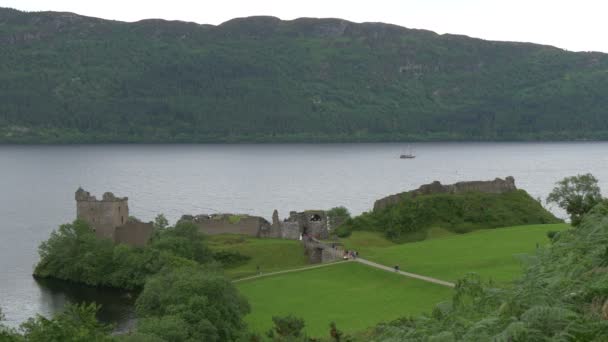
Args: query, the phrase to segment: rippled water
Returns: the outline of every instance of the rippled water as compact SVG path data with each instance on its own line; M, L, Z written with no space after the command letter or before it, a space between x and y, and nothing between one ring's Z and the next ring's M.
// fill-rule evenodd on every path
M111 191L120 196L128 196L131 214L145 220L151 220L159 213L164 213L172 222L183 214L223 212L249 213L270 218L273 210L278 209L281 217L287 216L290 210L323 209L343 205L356 214L370 209L375 199L437 180L447 183L466 180L482 180L511 175L515 177L517 186L526 189L534 197L546 197L556 181L566 176L590 172L598 177L604 189L608 189L608 143L431 143L411 145L418 158L411 160L398 159L406 149L406 144L269 145L114 145L92 146L0 146L0 304L10 325L15 326L37 313L46 315L62 307L66 300L98 299L106 307L102 319L124 323L130 315L130 299L120 294L80 289L63 290L64 285L39 284L30 276L37 259L37 247L59 224L73 220L75 213L74 192L79 185L99 197L104 191Z

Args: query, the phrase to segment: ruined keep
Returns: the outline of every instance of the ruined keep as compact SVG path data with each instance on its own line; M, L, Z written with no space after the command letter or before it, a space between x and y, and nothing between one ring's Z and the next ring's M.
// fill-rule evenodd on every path
M129 210L127 197L120 198L109 192L104 193L101 200L97 200L97 198L79 187L75 194L75 198L77 205L77 218L85 221L91 226L97 237L110 239L117 243L123 243L135 246L143 246L152 234L153 228L152 223L129 222Z
M388 196L379 200L375 201L373 210L376 211L397 203L406 195L416 196L420 195L443 194L456 194L470 192L493 193L498 194L517 190L514 178L509 176L504 179L498 178L491 181L476 181L460 182L449 185L444 185L437 181L427 184L421 186L417 189Z

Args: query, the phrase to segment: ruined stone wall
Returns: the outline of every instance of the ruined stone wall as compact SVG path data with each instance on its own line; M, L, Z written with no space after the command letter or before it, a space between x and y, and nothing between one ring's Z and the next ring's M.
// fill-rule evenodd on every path
M516 190L515 181L513 177L509 176L504 179L497 178L491 181L478 181L460 182L449 185L442 185L439 181L435 181L429 184L422 185L418 189L388 196L379 200L374 203L374 210L379 210L391 205L398 203L404 196L409 195L414 196L446 193L453 194L472 192L493 193L498 194Z
M101 200L97 200L95 196L91 196L90 193L85 191L81 187L76 192L75 197L77 204L77 218L88 222L94 230L98 237L107 238L114 240L114 232L115 228L126 223L129 217L128 198L126 197L122 198L116 197L110 192L105 192Z
M301 212L291 211L289 217L283 221L279 221L278 216L278 212L275 210L273 214L273 222L271 228L271 233L269 237L279 237L285 239L300 239L301 235L304 234L319 239L325 239L329 236L328 219L326 212L322 210L312 210Z
M229 234L239 234L259 237L261 231L270 231L271 224L262 217L243 215L219 214L213 215L200 215L196 216L184 215L181 220L188 220L193 222L199 227L201 232L208 235ZM241 218L237 221L230 218L235 216L239 216Z
M280 223L280 238L287 239L295 240L299 240L301 236L302 232L300 225L298 222L294 222L286 221Z
M146 245L152 236L154 231L154 227L152 223L134 222L129 222L124 225L120 226L115 229L114 236L114 242L126 244L132 246L142 247Z

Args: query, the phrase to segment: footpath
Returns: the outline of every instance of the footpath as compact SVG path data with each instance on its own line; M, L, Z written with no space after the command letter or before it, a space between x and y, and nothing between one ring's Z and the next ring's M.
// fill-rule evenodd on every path
M327 263L313 266L286 270L266 273L256 275L233 280L233 283L236 283L249 280L265 277L288 273L305 271L318 268L332 266L347 262L355 261L365 265L389 272L398 274L403 276L420 280L452 288L456 285L453 283L438 279L404 271L396 271L392 268L365 259L357 258L352 260Z
M383 265L365 259L357 258L353 260L355 261L376 268L394 273L397 273L404 276L424 281L436 284L453 288L456 284L449 282L434 278L412 273L403 271L397 271L393 268Z

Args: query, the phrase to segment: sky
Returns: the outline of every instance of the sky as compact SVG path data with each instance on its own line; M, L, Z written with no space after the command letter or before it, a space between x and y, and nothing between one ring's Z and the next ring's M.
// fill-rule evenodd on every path
M29 11L67 11L89 16L125 21L133 21L152 18L189 21L205 24L218 24L233 18L256 15L271 15L287 20L303 17L328 17L341 18L356 22L384 22L412 28L426 29L441 33L461 34L490 40L521 41L552 45L572 51L597 51L608 52L608 0L374 0L370 1L350 0L308 0L304 1L282 0L176 0L166 1L146 0L0 0L0 7L8 7Z

